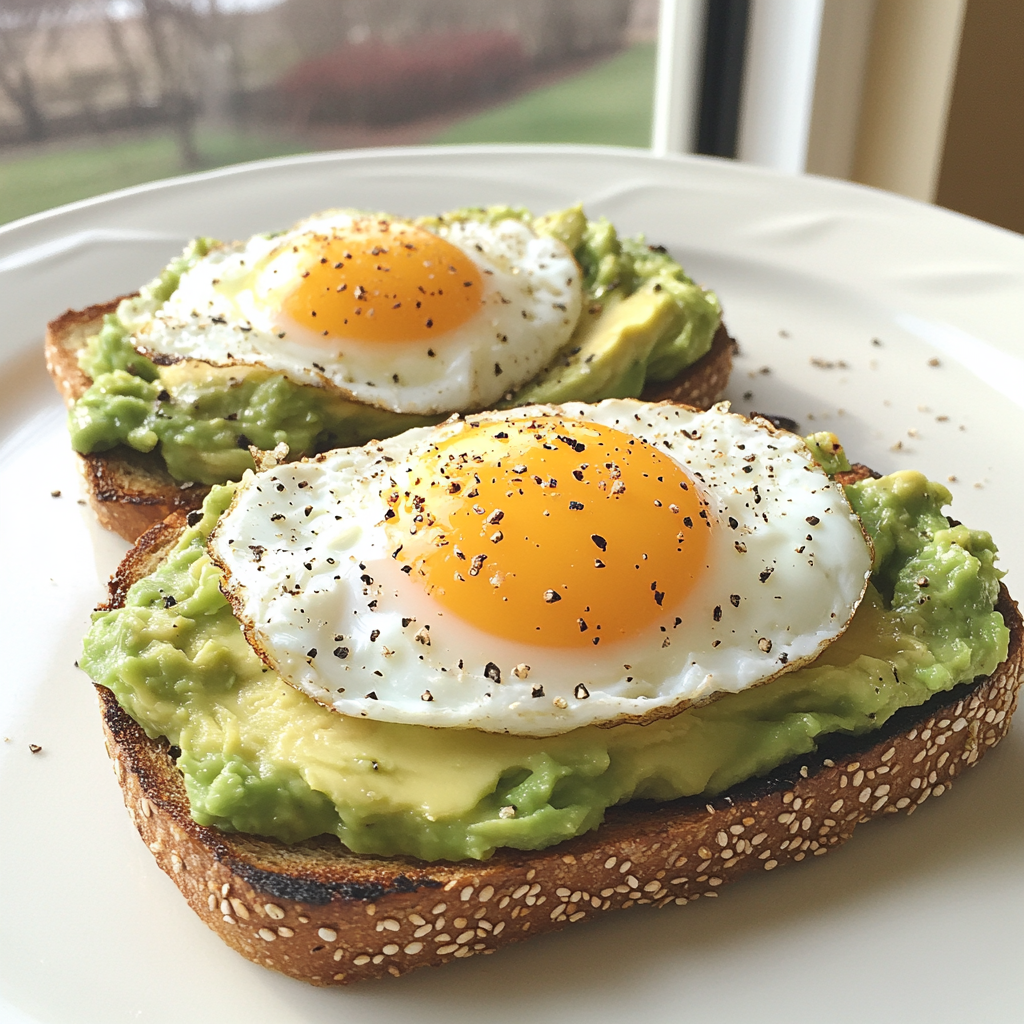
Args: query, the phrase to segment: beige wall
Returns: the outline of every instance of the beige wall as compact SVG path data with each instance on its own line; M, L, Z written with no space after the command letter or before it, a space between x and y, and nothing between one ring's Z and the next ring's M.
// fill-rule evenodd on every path
M810 172L848 178L926 201L935 197L966 0L825 0L807 165Z
M853 179L926 201L934 200L966 0L879 0L875 15L858 136Z
M942 205L1024 234L1024 3L1019 0L969 0L951 105L936 201Z
M818 58L808 145L806 168L809 173L848 179L853 177L867 65L869 58L877 0L825 0L823 6Z
M808 172L853 180L938 204L1024 233L1024 0L824 0L807 163Z

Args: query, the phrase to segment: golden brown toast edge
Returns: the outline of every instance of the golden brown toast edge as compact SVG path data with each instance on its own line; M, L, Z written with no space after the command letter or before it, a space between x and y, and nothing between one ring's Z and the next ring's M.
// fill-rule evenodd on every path
M158 453L142 453L121 446L109 452L77 456L90 502L101 525L132 542L153 525L174 512L199 507L210 488L200 485L183 485L171 477ZM45 339L45 355L47 368L66 405L71 406L93 382L78 366L78 354L89 336L99 332L104 314L113 313L124 296L81 310L69 310L48 324Z
M905 709L871 736L823 742L821 749L707 803L695 798L663 804L635 803L612 809L598 830L541 852L498 851L490 860L429 863L406 857L387 858L350 854L331 836L293 845L201 826L191 819L183 783L166 742L150 740L104 687L98 687L107 745L132 820L159 863L204 922L247 959L317 985L343 984L496 951L504 945L635 905L665 906L716 897L723 883L824 854L850 837L858 824L890 813L911 812L932 796L938 796L1006 734L1024 670L1024 621L1004 587L997 605L1011 631L1008 657L991 676L938 696L921 708ZM130 584L153 570L180 535L186 517L177 513L142 536L110 582L111 607L120 606ZM869 472L857 466L851 480Z

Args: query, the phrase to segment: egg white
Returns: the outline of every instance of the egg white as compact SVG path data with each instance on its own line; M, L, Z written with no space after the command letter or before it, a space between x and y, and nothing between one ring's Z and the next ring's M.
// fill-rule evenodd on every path
M657 718L722 693L739 692L812 659L844 630L865 591L871 568L871 549L840 488L817 466L800 438L730 413L725 402L709 411L610 399L594 407L578 403L472 416L473 424L558 414L616 427L648 441L687 469L705 494L714 523L708 571L683 608L653 618L644 634L592 653L518 645L478 630L441 609L418 584L400 571L384 529L386 505L379 492L411 469L428 444L464 428L464 421L414 430L378 444L334 452L248 476L209 540L209 552L224 571L224 587L253 647L292 685L340 713L386 721L534 735L556 734L588 724Z
M294 323L272 302L289 270L297 276L301 271L291 252L318 233L344 229L360 216L346 210L309 218L281 236L255 236L244 244L215 250L182 275L178 288L156 312L131 325L137 347L147 354L178 359L195 359L219 365L250 364L281 371L297 382L330 387L359 402L402 413L432 415L477 409L492 404L536 375L571 337L582 308L581 274L571 253L560 240L536 235L528 225L511 219L494 224L467 220L446 225L437 232L467 255L480 270L483 284L480 308L470 320L451 332L423 341L376 343L342 337L325 338Z

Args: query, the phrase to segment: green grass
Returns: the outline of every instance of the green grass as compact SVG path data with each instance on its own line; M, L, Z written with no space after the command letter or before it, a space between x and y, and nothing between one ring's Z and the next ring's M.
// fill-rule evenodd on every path
M641 43L575 76L525 94L512 101L456 124L431 141L437 143L590 143L645 147L650 145L654 85L655 47L653 43Z
M453 125L431 141L441 143L561 142L611 144L645 147L650 144L655 56L654 43L641 43L572 77L533 91ZM137 184L184 173L172 134L168 132L120 142L81 142L5 159L0 152L0 224L55 206ZM196 134L203 169L308 150L308 144L269 134L201 131Z
M168 133L115 143L93 142L0 161L0 224L55 206L137 184L183 173L174 138ZM203 169L261 158L305 151L309 146L275 137L234 132L224 133L201 131L196 136Z

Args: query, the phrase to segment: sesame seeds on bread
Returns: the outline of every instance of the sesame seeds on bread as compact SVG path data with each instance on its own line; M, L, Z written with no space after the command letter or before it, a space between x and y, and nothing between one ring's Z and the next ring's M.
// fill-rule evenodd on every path
M710 803L690 798L657 805L638 801L612 810L598 830L540 852L500 851L487 861L425 863L411 858L352 855L331 836L292 845L198 825L191 819L182 780L166 742L150 740L104 687L98 689L108 748L131 818L163 870L174 880L195 912L232 947L252 961L317 985L343 984L492 952L510 943L634 905L670 906L716 896L721 886L746 874L763 872L826 853L849 838L859 823L901 811L911 813L926 800L941 794L1007 732L1024 668L1024 626L1016 605L1002 587L998 607L1011 632L1007 659L991 675L938 695L922 707L902 709L879 730L863 737L828 737L817 751L731 790ZM120 606L130 585L153 570L179 538L186 517L178 512L140 538L110 583L110 607Z
M170 476L158 451L142 454L122 445L110 451L78 456L89 499L101 525L131 542L175 511L198 508L211 488L207 486L179 482ZM124 295L107 303L68 311L48 324L45 343L46 366L67 406L72 405L93 382L78 366L78 355L90 336L100 331L104 315L114 312ZM709 352L671 381L649 387L641 397L650 401L668 400L707 409L719 398L728 381L735 343L720 324Z

